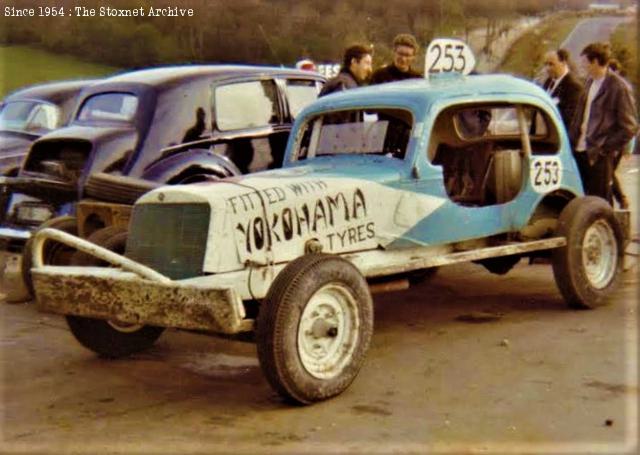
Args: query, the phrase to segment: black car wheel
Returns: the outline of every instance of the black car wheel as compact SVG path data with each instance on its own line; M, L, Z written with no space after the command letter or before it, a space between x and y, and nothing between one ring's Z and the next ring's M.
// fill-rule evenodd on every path
M31 269L33 265L33 236L38 231L47 228L54 228L68 233L73 235L77 235L77 221L75 217L69 216L61 216L49 220L40 225L26 243L23 249L22 257L21 270L23 281L31 296L35 295L34 294L33 284L31 274ZM43 260L45 265L69 265L75 249L61 243L52 240L48 240L44 242L43 251Z
M83 346L104 357L115 358L126 356L145 350L152 346L162 333L165 328L138 324L132 324L68 315L66 317L68 325L73 335ZM123 254L126 246L127 232L121 228L110 226L96 231L89 236L87 240L119 254ZM97 258L77 251L72 260L72 265L93 266L105 266L104 262Z

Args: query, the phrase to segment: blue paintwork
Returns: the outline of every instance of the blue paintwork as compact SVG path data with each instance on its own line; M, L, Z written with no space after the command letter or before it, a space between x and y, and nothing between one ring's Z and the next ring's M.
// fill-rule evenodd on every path
M450 200L445 191L441 167L430 163L426 156L431 130L438 114L448 107L469 102L502 102L532 105L548 113L560 135L560 150L555 156L561 159L563 169L561 190L574 196L583 196L583 190L577 167L572 155L569 141L558 109L544 90L528 81L505 75L483 75L431 80L411 80L344 91L320 99L305 108L294 125L285 156L285 168L295 168L302 166L315 178L324 176L357 178L381 183L395 188L445 198L446 202L430 216L418 223L391 246L399 247L411 244L441 244L488 236L517 230L525 226L545 195L535 192L530 185L529 172L530 160L523 158L523 184L519 194L512 200L506 203L480 207L461 206ZM328 111L365 107L378 108L384 107L405 109L412 112L415 121L414 128L404 161L381 158L376 162L367 156L338 156L322 157L300 162L293 161L294 139L307 119Z

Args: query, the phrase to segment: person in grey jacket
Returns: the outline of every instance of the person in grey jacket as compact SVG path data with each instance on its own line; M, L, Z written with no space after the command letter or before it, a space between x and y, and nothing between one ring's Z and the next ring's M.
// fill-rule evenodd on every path
M612 203L611 183L613 178L614 161L616 153L624 148L636 133L638 128L632 95L625 81L618 75L608 70L607 65L610 58L609 46L605 43L592 43L584 48L581 55L583 65L589 77L575 111L569 132L571 142L582 179L586 194L599 196Z
M370 48L362 45L353 45L345 50L341 69L339 74L335 77L329 80L324 86L319 95L324 96L336 92L354 88L364 85L367 80L370 76L372 71L372 52Z

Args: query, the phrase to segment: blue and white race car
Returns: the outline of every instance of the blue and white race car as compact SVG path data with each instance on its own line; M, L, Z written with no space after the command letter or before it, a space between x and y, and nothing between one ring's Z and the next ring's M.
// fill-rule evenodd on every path
M150 347L166 326L227 334L255 331L260 363L269 382L280 394L298 403L312 403L340 394L354 379L363 362L373 331L372 290L398 288L444 265L472 260L497 273L505 273L523 257L549 257L560 292L571 307L591 308L605 303L618 280L622 264L623 228L610 206L603 200L585 195L558 110L545 92L530 82L503 75L445 77L407 81L347 91L320 99L306 108L295 121L282 169L198 184L161 187L142 196L135 204L127 236L102 235L97 245L56 230L45 229L34 237L34 284L40 309L66 315L72 333L84 346L104 356L119 357ZM43 266L42 251L47 241L73 245L84 258L82 267Z

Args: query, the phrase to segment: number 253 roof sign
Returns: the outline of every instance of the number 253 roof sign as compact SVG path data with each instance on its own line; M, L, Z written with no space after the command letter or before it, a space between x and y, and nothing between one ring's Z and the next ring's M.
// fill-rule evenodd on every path
M472 51L466 43L457 39L440 38L431 41L426 51L425 62L425 71L424 73L426 78L433 74L446 73L460 73L466 75L472 71L476 62Z

